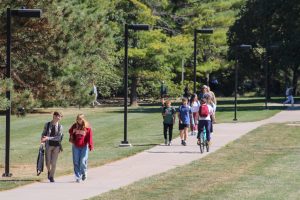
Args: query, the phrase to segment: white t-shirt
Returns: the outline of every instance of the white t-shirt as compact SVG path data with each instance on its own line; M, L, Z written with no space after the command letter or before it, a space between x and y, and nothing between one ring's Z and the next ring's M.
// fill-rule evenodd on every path
M194 114L194 112L199 112L200 104L200 102L198 101L194 101L191 106L191 110Z

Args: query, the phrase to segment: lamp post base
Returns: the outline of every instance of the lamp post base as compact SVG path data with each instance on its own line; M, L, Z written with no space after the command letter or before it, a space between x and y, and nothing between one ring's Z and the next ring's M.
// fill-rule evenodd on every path
M120 142L119 147L130 147L133 146L129 143L128 142L128 141L121 141L121 144Z
M12 173L4 173L3 172L2 177L12 177Z

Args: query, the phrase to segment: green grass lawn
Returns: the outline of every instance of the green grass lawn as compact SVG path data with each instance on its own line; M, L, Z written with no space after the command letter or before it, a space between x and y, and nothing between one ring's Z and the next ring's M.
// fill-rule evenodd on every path
M173 200L186 199L242 200L248 199L255 200L275 200L298 199L300 194L299 187L300 189L300 145L299 122L297 126L292 126L285 124L272 124L261 127L253 131L213 153L188 165L183 166L155 176L141 180L123 188L109 192L97 197L91 198L94 200L121 199L125 200L144 199L171 199Z
M76 109L75 108L61 109L64 115L62 122L64 129L65 136L63 142L64 152L59 155L56 176L73 173L71 150L71 146L68 142L68 129L75 120L77 113L84 113L91 124L94 132L95 151L91 152L89 156L89 167L99 166L122 158L127 157L152 147L163 142L162 129L162 120L159 105L149 105L147 106L141 106L137 108L129 108L128 119L128 141L134 146L130 148L119 148L118 146L123 138L123 107L88 108ZM11 117L11 140L10 163L10 171L14 176L10 178L0 178L0 191L46 178L46 172L42 173L38 178L36 175L36 161L41 133L45 122L52 119L51 109L44 109L44 113L36 114L29 114L24 118ZM239 105L238 116L238 121L254 121L263 119L271 116L280 111L283 107L275 107L269 110L261 109L261 102L252 101L247 101L247 103ZM218 122L232 122L233 116L232 100L224 99L218 106L217 118ZM0 116L0 173L4 173L5 153L5 116ZM178 136L177 125L174 128L174 137Z

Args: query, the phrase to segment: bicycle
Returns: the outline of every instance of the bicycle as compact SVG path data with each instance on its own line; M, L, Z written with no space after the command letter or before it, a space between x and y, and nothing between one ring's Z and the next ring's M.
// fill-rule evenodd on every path
M200 137L198 139L197 144L198 144L200 148L200 152L202 153L204 152L204 148L206 147L206 151L209 152L209 146L208 142L206 138L206 130L204 126L203 131L200 132Z

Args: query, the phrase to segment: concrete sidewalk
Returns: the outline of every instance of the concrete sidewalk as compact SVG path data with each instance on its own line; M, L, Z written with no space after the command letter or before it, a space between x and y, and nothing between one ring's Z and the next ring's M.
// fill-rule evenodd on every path
M88 170L88 178L85 182L75 183L73 175L58 177L55 183L50 183L47 181L39 183L35 183L17 188L12 190L0 192L0 199L6 200L16 200L24 198L33 200L37 199L50 200L70 199L74 200L79 199L86 199L117 188L130 184L143 178L158 174L189 163L194 160L199 159L217 150L232 141L238 138L252 130L262 125L270 123L276 123L300 121L300 110L289 110L283 111L268 119L256 122L240 123L226 123L214 125L214 134L212 139L213 143L209 153L200 154L199 148L196 144L196 140L195 136L190 136L187 142L187 146L181 146L179 138L175 139L172 146L160 145L125 159L120 160L100 167L94 168Z

